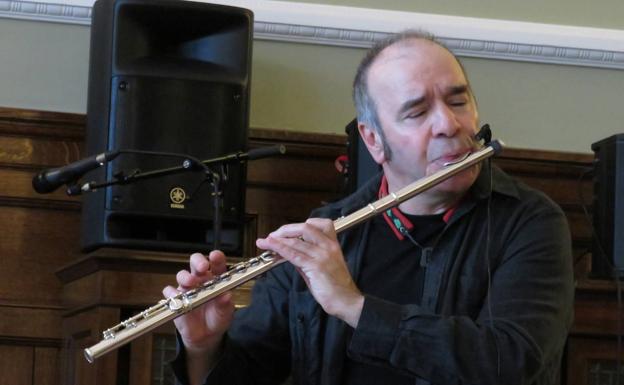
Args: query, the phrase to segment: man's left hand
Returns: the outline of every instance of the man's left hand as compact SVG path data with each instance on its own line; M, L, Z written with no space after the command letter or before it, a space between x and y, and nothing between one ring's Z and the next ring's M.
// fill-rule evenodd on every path
M273 232L266 238L261 238L256 241L256 245L261 249L274 251L295 266L305 281L312 295L326 312L341 319L351 326L356 327L363 307L364 297L355 284L348 269L334 229L333 220L318 218L312 218L303 223L291 224L283 226Z

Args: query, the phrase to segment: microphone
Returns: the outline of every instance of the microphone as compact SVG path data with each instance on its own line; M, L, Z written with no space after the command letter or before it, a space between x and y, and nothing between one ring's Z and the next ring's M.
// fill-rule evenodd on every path
M76 180L88 172L101 166L105 163L113 159L119 155L119 151L111 151L99 154L74 162L62 167L44 170L33 177L32 184L35 191L42 194L52 192L63 185Z
M277 155L282 155L286 153L286 147L283 145L275 145L275 146L259 148L250 150L247 154L243 154L238 158L241 159L254 160Z
M224 164L232 162L237 162L250 161L259 159L278 155L282 155L286 153L286 147L283 145L274 145L276 146L265 147L253 149L246 153L239 152L212 159L200 161L205 165L220 164Z
M479 131L475 136L475 141L479 141L483 140L485 145L489 144L491 141L492 135L491 130L489 124L484 124Z

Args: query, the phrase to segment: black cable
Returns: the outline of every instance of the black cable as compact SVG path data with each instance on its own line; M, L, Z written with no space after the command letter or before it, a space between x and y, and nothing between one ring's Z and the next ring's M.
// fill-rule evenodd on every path
M207 174L214 175L216 174L211 168L199 159L191 155L178 153L168 152L155 151L139 150L123 149L118 151L119 153L144 155L157 156L163 156L177 158L187 159L192 162L194 166L202 168ZM189 167L184 168L190 168L191 164Z
M621 331L622 317L622 309L621 286L619 277L616 277L617 303L617 309L618 313L617 318L617 349L616 372L616 384L620 385L620 381L621 363L622 359L621 355L622 349L622 335Z
M586 247L586 249L582 251L579 255L573 258L573 266L576 266L586 255L591 254L591 249L587 249Z
M582 179L589 173L593 172L593 168L588 168L580 173L576 183L577 189L577 193L579 200L581 206L584 213L584 216L587 221L592 233L593 238L595 233L592 221L585 203L585 199L583 194L582 185ZM591 247L581 253L573 259L573 266L576 266L582 259L582 258L591 253ZM608 259L606 263L609 263Z
M606 252L605 252L600 239L597 234L596 230L593 223L592 216L590 215L586 205L585 200L582 189L582 179L588 174L592 173L595 169L590 168L580 173L579 177L577 180L577 191L580 203L586 219L591 230L592 236L594 243L598 246L600 253L600 257L608 266L611 272L615 273L615 268L607 256ZM598 257L592 254L592 258Z
M491 298L491 286L492 282L491 273L490 255L491 235L491 205L493 189L493 180L491 159L488 158L486 161L489 174L489 193L486 205L486 214L487 218L486 223L486 248L485 255L487 267L488 288L487 301L488 314L490 321L490 325L496 348L497 356L497 375L500 379L501 371L501 357L498 337L495 331L492 311Z

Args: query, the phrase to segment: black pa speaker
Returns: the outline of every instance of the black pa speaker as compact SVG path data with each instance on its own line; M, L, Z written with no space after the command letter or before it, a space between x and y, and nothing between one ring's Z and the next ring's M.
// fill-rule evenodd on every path
M591 148L595 152L594 169L594 175L593 224L595 231L592 250L592 276L608 278L613 276L611 266L615 269L615 273L620 277L624 271L624 134L618 134L592 144Z
M94 4L92 17L87 118L87 151L89 155L113 150L126 149L186 154L204 160L246 149L248 127L250 71L253 15L249 10L219 5L172 0L99 0ZM107 187L85 196L83 202L82 229L82 249L88 251L105 246L190 252L210 250L213 243L213 201L209 184L202 173L189 172L158 178L141 180L132 184ZM223 203L221 249L226 252L241 255L246 169L242 164L226 166L227 181L223 182ZM120 154L113 162L89 175L90 180L109 180L115 176L180 166L183 160L170 157Z
M347 137L347 147L348 163L346 189L347 194L353 193L374 176L381 171L381 166L374 161L367 148L360 136L357 125L357 119L354 119L346 125L345 130Z

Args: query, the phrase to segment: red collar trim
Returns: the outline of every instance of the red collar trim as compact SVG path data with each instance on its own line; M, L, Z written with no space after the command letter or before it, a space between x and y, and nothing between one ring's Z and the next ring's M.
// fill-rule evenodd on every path
M392 231L399 240L403 240L405 238L400 230L402 227L410 231L415 227L412 223L397 207L393 207L382 214L383 217ZM378 194L378 198L380 199L388 195L388 183L385 174L382 178ZM444 222L448 223L456 210L456 206L454 206L445 212L443 218Z

